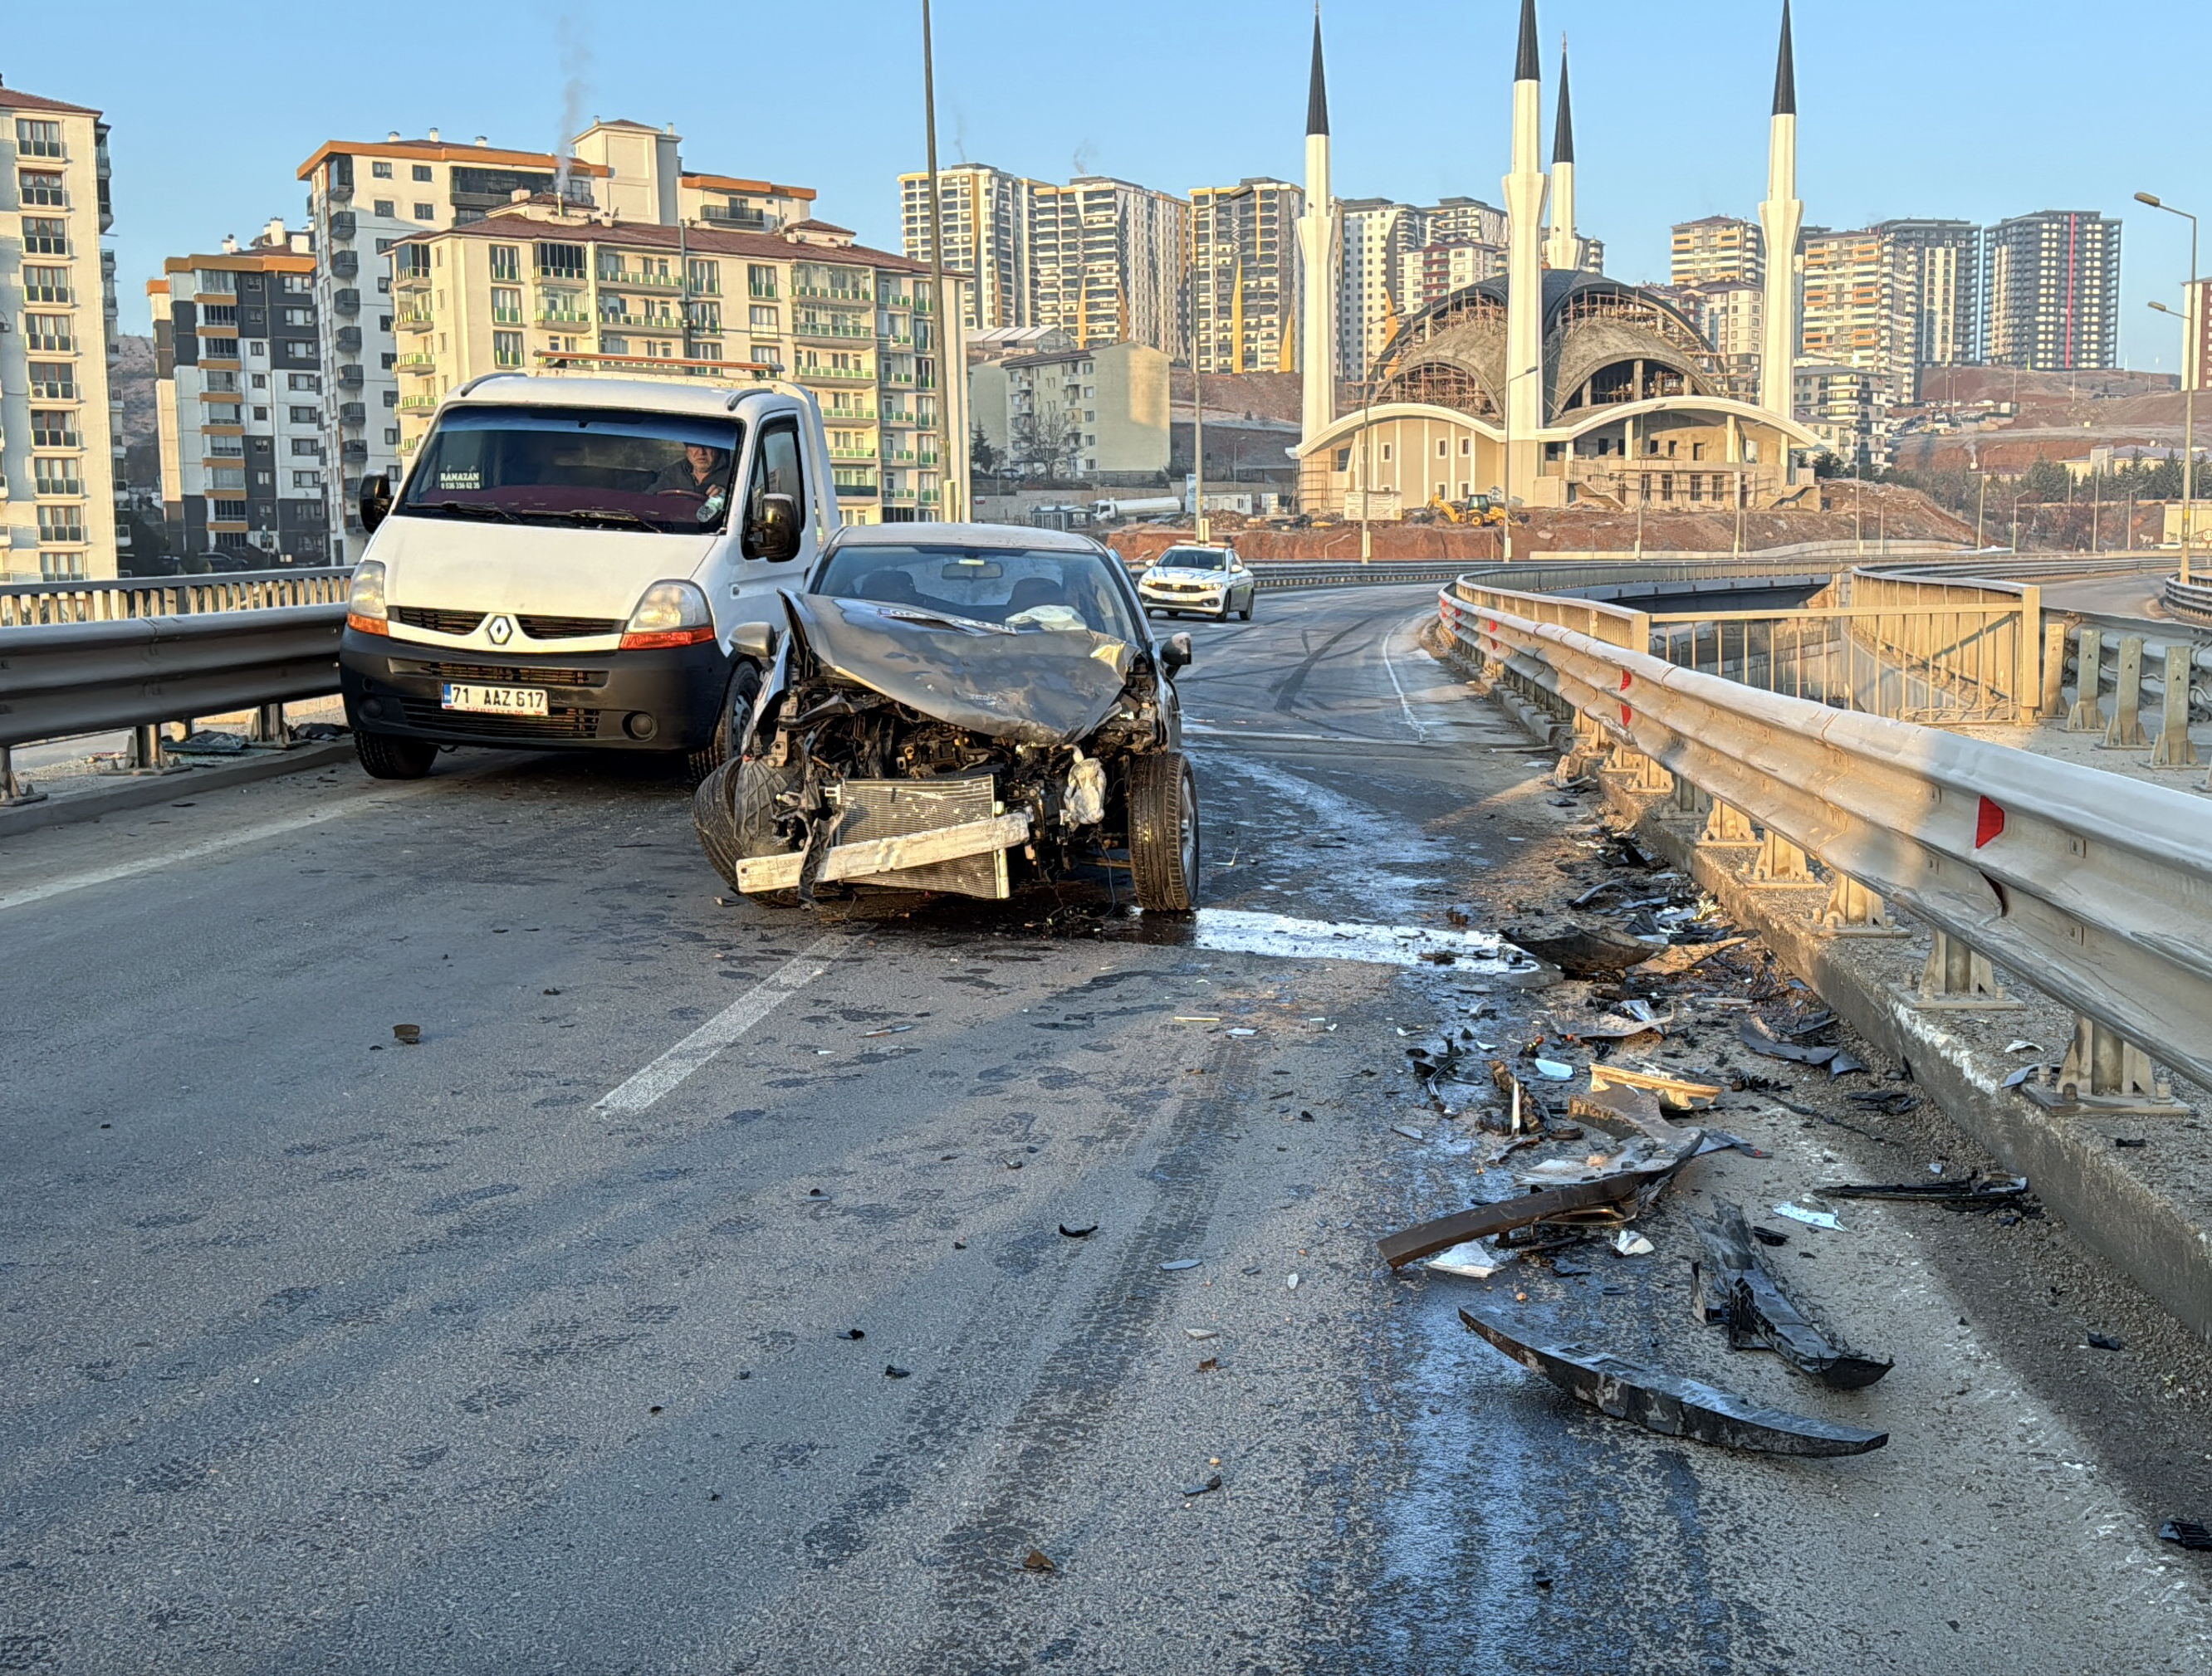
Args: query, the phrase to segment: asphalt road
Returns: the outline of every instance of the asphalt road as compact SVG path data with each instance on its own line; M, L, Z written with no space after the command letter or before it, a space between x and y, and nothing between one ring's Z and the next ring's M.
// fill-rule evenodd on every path
M95 1672L1643 1672L2207 1669L2206 1559L2157 1543L2158 1520L2212 1515L2203 1355L2053 1227L1873 1205L1784 1254L1804 1296L1898 1369L1868 1393L1826 1394L1690 1321L1686 1210L1715 1190L1761 1207L1838 1174L1888 1180L1972 1153L1923 1117L1861 1135L1740 1099L1728 1121L1776 1156L1702 1161L1646 1222L1659 1254L1474 1282L1383 1271L1372 1236L1489 1193L1404 1075L1402 1031L1468 1016L1508 1043L1547 1000L1458 967L1351 958L1466 903L1479 927L1550 895L1582 850L1522 739L1414 647L1422 590L1262 596L1255 622L1200 627L1186 691L1213 866L1196 923L1149 923L1095 886L990 905L851 907L807 915L719 902L678 784L628 766L471 753L399 789L331 770L29 835L0 847L6 1084L0 1136L0 1670ZM1464 1302L1813 1413L1889 1428L1888 1448L1844 1461L1778 1461L1653 1436L1577 1406L1461 1330Z

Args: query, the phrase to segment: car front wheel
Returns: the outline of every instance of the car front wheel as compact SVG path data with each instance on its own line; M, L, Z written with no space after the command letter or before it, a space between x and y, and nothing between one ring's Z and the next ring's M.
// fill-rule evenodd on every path
M352 731L357 757L368 775L382 780L415 780L427 775L440 750L434 742L369 731L356 725Z
M1195 908L1201 862L1201 837L1194 773L1188 758L1178 750L1147 753L1133 760L1128 780L1129 847L1133 877L1139 905L1148 913L1187 914Z

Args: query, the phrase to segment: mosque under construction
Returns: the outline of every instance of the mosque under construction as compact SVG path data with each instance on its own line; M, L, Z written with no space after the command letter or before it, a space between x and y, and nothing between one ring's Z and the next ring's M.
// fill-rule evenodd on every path
M1522 0L1513 91L1511 168L1502 182L1508 221L1507 272L1444 296L1405 319L1370 367L1346 412L1334 378L1338 226L1330 180L1330 139L1319 18L1314 30L1306 143L1307 211L1298 227L1305 272L1299 487L1304 509L1385 519L1424 505L1504 489L1523 506L1760 509L1792 503L1811 480L1805 459L1823 446L1790 412L1799 310L1793 262L1767 262L1760 383L1756 401L1728 392L1718 356L1694 325L1656 293L1584 270L1575 219L1573 133L1564 48L1552 164L1548 174L1539 162L1541 88L1534 0ZM1795 252L1803 215L1796 194L1796 92L1788 0L1784 2L1770 137L1768 194L1759 215L1768 252Z

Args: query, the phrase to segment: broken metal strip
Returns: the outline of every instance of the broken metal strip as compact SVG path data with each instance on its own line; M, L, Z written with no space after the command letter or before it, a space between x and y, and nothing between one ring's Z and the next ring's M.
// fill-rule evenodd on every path
M928 832L834 847L825 852L817 877L823 881L860 877L1006 850L1024 841L1029 835L1029 817L1024 813L1013 813ZM745 859L738 862L738 889L752 892L798 888L806 857L800 852Z
M1446 593L1445 620L1488 659L1506 659L1622 741L1789 836L1834 871L1847 873L2087 1017L2146 1045L2159 1059L2202 1081L2212 1081L2212 1043L2201 1024L2212 1012L2212 835L2190 793L1922 727L1750 689L1558 627L1468 606Z
M1458 1312L1464 1324L1509 1357L1547 1378L1575 1398L1614 1418L1626 1419L1656 1433L1720 1446L1802 1456L1826 1457L1863 1454L1886 1445L1889 1436L1765 1406L1700 1381L1643 1367L1579 1345L1549 1345L1523 1342L1502 1325L1462 1307Z
M1395 1270L1457 1244L1535 1224L1577 1218L1606 1220L1605 1210L1655 1191L1695 1156L1694 1143L1652 1168L1622 1171L1593 1181L1538 1191L1437 1218L1382 1237L1376 1242L1382 1255Z
M1810 1319L1765 1266L1739 1205L1716 1197L1712 1220L1692 1220L1706 1253L1706 1265L1696 1266L1696 1282L1702 1301L1718 1304L1733 1349L1762 1348L1772 1351L1795 1369L1835 1389L1861 1389L1879 1381L1894 1364L1889 1360L1878 1361L1841 1346Z

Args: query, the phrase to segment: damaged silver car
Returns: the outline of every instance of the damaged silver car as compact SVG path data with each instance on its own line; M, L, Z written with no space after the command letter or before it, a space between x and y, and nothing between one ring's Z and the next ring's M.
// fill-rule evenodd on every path
M744 747L698 786L694 821L706 853L729 884L750 896L783 903L812 900L821 888L887 888L1004 899L1014 887L1095 865L1127 871L1144 909L1181 914L1196 906L1201 832L1194 770L1182 752L1174 673L1191 659L1186 635L1155 642L1125 568L1103 548L1080 536L994 525L909 524L848 527L832 538L800 590L782 594L783 622L739 627L738 650L769 665Z

